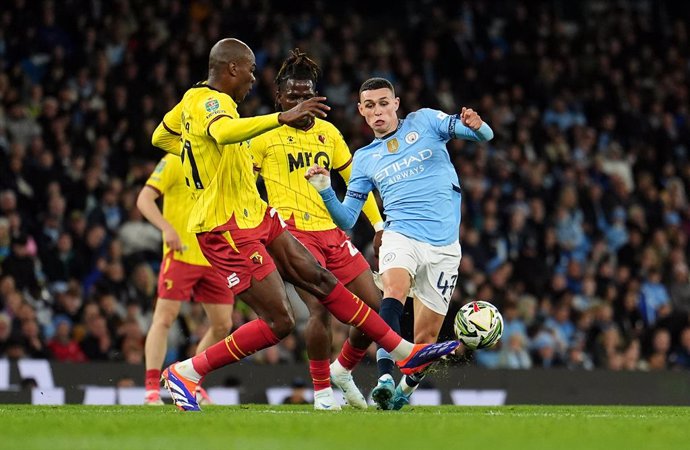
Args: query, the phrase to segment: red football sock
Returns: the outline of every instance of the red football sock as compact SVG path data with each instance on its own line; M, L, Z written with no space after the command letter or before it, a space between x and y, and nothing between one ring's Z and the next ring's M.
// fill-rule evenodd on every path
M326 360L309 360L309 368L313 383L314 391L319 391L331 387L330 380L330 362L327 358Z
M199 375L204 376L213 370L238 361L243 358L264 348L277 344L280 340L272 331L268 325L262 319L256 319L243 325L222 341L212 345L203 352L193 357L192 362L194 369Z
M145 389L148 391L157 391L160 389L160 385L161 369L150 369L145 371Z
M320 301L338 320L348 325L354 326L364 333L370 338L390 353L403 339L389 327L380 316L355 295L346 289L342 283L338 282L332 292Z
M360 362L366 353L366 349L360 349L355 347L351 345L350 340L346 340L340 353L338 356L338 360L341 365L346 369L350 371Z

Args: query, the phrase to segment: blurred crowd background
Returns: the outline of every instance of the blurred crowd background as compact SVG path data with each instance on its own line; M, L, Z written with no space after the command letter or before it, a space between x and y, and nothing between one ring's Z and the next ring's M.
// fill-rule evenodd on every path
M136 364L143 361L143 345L155 299L161 248L160 233L143 219L134 204L137 194L163 153L149 144L154 128L190 85L206 77L209 46L225 36L247 41L257 55L257 84L240 109L244 116L273 112L274 76L287 52L295 46L307 51L324 69L319 89L334 109L328 118L342 131L353 152L373 137L356 110L358 85L372 75L393 80L401 100L401 114L426 106L453 113L468 105L495 129L496 139L483 145L452 140L447 148L460 176L463 190L461 238L463 258L449 316L470 299L490 300L502 310L506 329L499 348L464 355L462 363L494 368L556 367L622 370L690 369L690 285L688 259L690 156L689 4L675 1L489 1L303 2L171 0L4 0L0 14L0 358L50 358L66 361L121 360ZM200 306L188 303L170 338L169 362L191 354L207 326ZM304 317L297 304L301 328L278 346L253 356L255 363L275 364L306 359L301 333ZM353 240L376 268L370 245L372 231L362 222L353 231ZM240 303L233 318L236 327L251 319L251 311ZM334 323L336 351L347 330ZM452 325L448 319L441 337L452 337Z

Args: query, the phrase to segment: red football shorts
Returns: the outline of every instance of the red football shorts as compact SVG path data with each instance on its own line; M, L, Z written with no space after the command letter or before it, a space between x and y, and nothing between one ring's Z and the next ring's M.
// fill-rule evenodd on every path
M249 288L252 278L259 280L263 279L276 269L275 263L266 248L274 239L284 232L286 226L275 209L268 207L261 223L256 228L244 229L239 229L233 217L227 223L211 231L197 234L197 239L203 254L216 271L226 280L226 285L237 295ZM229 236L234 243L234 247L228 239Z
M328 270L345 286L371 267L359 251L351 242L348 236L339 228L322 231L305 231L297 229L288 222L288 229L312 254L316 258L320 265Z
M169 300L188 301L192 299L196 302L214 304L234 304L234 295L228 288L225 280L214 271L212 267L195 265L173 259L173 255L170 251L163 259L158 281L158 297Z

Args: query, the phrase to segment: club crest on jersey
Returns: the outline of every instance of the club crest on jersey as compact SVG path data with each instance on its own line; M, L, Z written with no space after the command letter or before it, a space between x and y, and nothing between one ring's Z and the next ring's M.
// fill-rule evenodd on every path
M262 264L263 262L263 258L261 254L257 251L258 252L254 252L250 257L250 258L254 264Z
M405 142L408 144L412 144L418 140L419 136L418 132L412 131L405 136Z
M320 134L318 136L319 141L323 144L325 144L326 138L324 135Z
M389 153L395 153L398 151L399 145L397 138L393 138L387 142L387 149Z
M205 108L207 112L212 112L216 111L219 107L219 101L216 99L209 99L205 104Z

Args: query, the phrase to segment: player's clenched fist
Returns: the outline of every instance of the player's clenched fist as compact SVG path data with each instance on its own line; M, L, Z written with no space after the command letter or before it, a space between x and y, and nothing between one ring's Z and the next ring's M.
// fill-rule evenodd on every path
M483 122L480 116L474 110L470 108L462 107L460 116L462 124L476 131L480 128Z
M328 170L318 165L314 165L308 169L305 174L305 178L319 191L322 191L330 187L330 174Z

